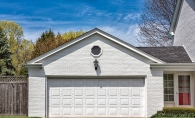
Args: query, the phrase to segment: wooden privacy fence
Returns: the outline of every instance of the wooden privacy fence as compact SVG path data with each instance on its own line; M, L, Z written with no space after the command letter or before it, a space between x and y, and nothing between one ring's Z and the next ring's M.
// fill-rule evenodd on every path
M20 76L0 76L0 115L27 115L28 111L28 81L27 83L28 77Z

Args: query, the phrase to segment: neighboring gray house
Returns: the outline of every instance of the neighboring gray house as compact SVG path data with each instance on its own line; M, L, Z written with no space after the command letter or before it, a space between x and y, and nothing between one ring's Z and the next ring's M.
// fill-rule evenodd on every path
M167 47L135 47L99 29L96 28L88 32L71 41L36 58L25 64L29 71L29 105L28 114L29 116L50 117L149 117L164 107L174 106L191 107L195 107L195 87L195 63L192 62L193 58L190 51L186 52L187 48L182 42L179 46ZM177 3L180 8L189 7L188 2L194 2L194 0L185 0L181 3ZM177 35L177 31L183 27L179 20L176 30L173 28L175 32L175 42L181 38ZM182 11L180 15L177 19L181 19L182 15ZM187 34L186 34L185 42L188 42ZM188 54L191 55L189 58Z

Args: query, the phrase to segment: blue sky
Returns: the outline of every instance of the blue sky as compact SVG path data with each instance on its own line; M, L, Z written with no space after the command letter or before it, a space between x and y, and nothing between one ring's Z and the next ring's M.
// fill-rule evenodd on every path
M10 20L14 21L22 26L24 31L24 35L26 39L34 41L46 30L52 29L56 33L58 32L63 33L70 30L74 31L81 30L90 30L96 27L113 35L123 40L136 46L140 45L136 42L136 35L138 31L137 25L140 21L140 16L142 12L143 4L144 0L0 0L0 20Z

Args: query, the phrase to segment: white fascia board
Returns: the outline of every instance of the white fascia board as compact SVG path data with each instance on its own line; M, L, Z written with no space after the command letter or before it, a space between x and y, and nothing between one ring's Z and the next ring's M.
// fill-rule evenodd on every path
M169 30L169 34L172 35L174 35L175 30L177 21L178 21L179 14L180 12L181 6L183 2L183 0L177 0L177 1L174 11L172 18L171 25Z
M127 75L123 76L119 75L111 76L113 75L103 76L93 76L89 75L91 76L88 76L84 75L86 76L80 75L73 76L59 75L46 75L47 78L59 78L57 79L62 78L64 79L65 78L71 79L69 78L73 79L74 78L78 78L83 79L81 78L86 79L86 78L95 79L93 78L97 79L110 78L110 79L117 78L124 78L122 79L127 78L129 79L130 78L138 79L142 78L146 78L148 76L146 75Z
M108 36L102 33L97 31L97 33L111 40L116 43L121 45L137 53L153 61L157 63L165 63L165 62L154 57L138 49L133 47L134 46L130 46L126 45L123 43Z
M67 43L52 50L32 60L27 63L29 64L33 64L40 61L49 56L70 46L90 36L96 33L101 35L102 36L106 37L106 38L111 40L116 43L121 45L139 54L157 63L165 63L165 62L154 57L134 47L129 45L127 45L123 42L118 39L112 37L105 34L105 33L98 29L94 30L93 32L89 33L86 35L82 37L77 38Z
M156 70L171 71L195 71L195 63L171 63L161 64L154 63L150 64L150 66L151 70Z
M37 68L41 69L42 67L42 63L36 63L34 64L22 64L27 68Z

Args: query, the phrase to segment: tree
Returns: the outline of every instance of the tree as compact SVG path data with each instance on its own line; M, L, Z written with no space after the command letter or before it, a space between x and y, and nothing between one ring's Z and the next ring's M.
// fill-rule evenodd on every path
M24 67L23 68L22 64L27 62L31 59L31 55L34 47L32 42L27 40L23 38L23 32L22 27L18 24L12 21L7 21L3 20L5 21L0 21L0 27L3 31L4 35L7 37L7 41L10 48L11 53L12 53L11 57L13 66L15 67L15 71L14 74L17 75L21 75L21 72L19 71L26 72ZM26 74L28 73L24 73L22 75Z
M15 75L27 75L28 73L27 68L26 68L21 64L27 63L32 57L31 58L32 54L32 53L34 50L34 45L31 41L24 39L23 39L19 45L17 59L12 62L16 63L14 64L17 65Z
M81 31L77 31L73 32L73 31L66 32L62 34L62 38L67 42L85 33L85 31L79 30Z
M175 5L176 7L176 1L178 0L145 0L144 6L143 13L141 16L141 18L142 22L139 25L139 30L138 35L139 37L137 38L139 42L145 44L143 45L152 46L170 46L172 45L172 41L171 38L168 37L169 30L171 23L172 18L174 11Z
M35 58L49 51L50 50L55 48L56 46L55 34L54 33L52 30L47 31L43 32L40 38L39 37L34 46L34 50L32 56L32 58Z
M8 44L9 44L11 48L11 52L12 52L16 51L15 47L17 44L17 42L20 42L23 38L23 32L22 27L18 24L12 21L8 21L2 20L4 21L0 21L0 27L3 31L5 35L6 35L8 40Z
M9 47L6 36L4 34L2 29L0 27L0 73L1 77L3 75L13 75L14 73L13 74L14 68L13 64L12 66L12 61L10 55L11 57L11 51L10 53Z
M43 32L41 36L36 42L34 46L34 50L32 55L32 59L37 57L57 47L77 37L85 33L85 32L81 30L79 31L74 32L72 31L63 33L62 35L59 33L55 36L54 32L51 29L48 31Z

